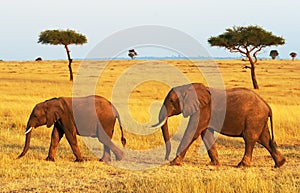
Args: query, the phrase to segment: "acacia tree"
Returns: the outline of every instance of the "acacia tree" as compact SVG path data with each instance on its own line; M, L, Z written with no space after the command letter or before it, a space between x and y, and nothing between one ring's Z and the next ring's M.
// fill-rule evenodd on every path
M72 65L71 67L71 65L73 60L72 59L70 53L69 47L68 47L70 44L81 45L85 43L87 43L87 39L84 35L77 33L73 30L68 30L46 30L40 33L38 43L56 45L62 45L64 46L67 53L68 60L69 62L68 66L70 74L70 81L74 80L73 79Z
M286 41L281 37L276 36L269 32L265 31L264 29L258 26L249 26L245 27L237 26L232 27L234 28L228 29L222 34L218 36L214 37L210 37L208 40L211 46L223 47L227 49L231 52L236 52L240 53L244 57L245 57L249 60L251 67L247 67L251 69L251 76L254 89L259 89L259 87L256 79L255 70L255 65L257 62L257 54L264 48L268 46L274 46L283 45Z
M297 53L293 52L291 52L290 55L292 57L292 61L294 61L297 55Z
M136 51L134 49L130 49L128 55L132 60L138 55Z
M269 56L271 56L272 60L275 60L276 58L279 54L277 50L271 50Z

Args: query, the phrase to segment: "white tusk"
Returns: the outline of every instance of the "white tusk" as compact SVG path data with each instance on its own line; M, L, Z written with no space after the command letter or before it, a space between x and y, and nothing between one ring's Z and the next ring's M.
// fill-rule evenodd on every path
M165 117L163 121L154 125L152 125L150 129L156 129L163 126L165 123L167 119L167 117Z
M25 132L25 136L26 135L31 131L33 127L29 127L31 128L29 129Z

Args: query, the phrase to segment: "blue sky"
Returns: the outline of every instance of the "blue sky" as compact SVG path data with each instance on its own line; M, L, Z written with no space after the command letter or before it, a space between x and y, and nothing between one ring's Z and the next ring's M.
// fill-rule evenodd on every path
M206 40L210 37L218 35L224 32L226 28L237 26L259 25L268 31L272 31L274 35L282 36L286 40L286 44L282 46L266 48L260 55L262 57L268 57L270 49L278 49L280 58L289 58L289 53L293 51L300 54L300 28L297 21L300 17L300 1L296 0L276 1L278 0L254 0L250 1L232 0L221 1L217 0L204 1L196 0L175 1L167 0L154 0L150 1L142 0L112 0L108 1L90 0L81 1L77 0L54 0L48 1L28 0L24 1L16 0L2 0L0 3L1 15L0 24L1 28L0 45L0 59L5 60L32 60L39 56L45 59L66 59L65 49L61 46L42 45L37 43L38 37L40 32L47 29L72 29L87 36L89 42L81 46L70 46L71 52L73 58L83 58L101 41L115 32L132 27L146 25L160 25L175 28L188 34L198 40L207 50L214 57L240 56L229 53L224 48L210 47ZM156 55L149 50L144 56L151 56Z

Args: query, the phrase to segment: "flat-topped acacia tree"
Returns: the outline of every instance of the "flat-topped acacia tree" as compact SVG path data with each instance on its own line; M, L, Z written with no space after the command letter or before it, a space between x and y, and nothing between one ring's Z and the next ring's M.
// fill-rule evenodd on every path
M292 57L292 61L294 61L297 55L297 53L293 52L291 52L290 55Z
M211 46L223 47L227 49L231 52L239 52L242 56L247 58L249 60L251 67L247 67L251 69L251 76L254 89L259 89L259 87L256 79L255 70L255 65L257 62L257 54L264 48L270 46L276 46L285 44L285 40L281 37L276 36L271 33L266 31L262 28L258 26L254 26L242 27L240 26L236 27L236 26L231 29L228 28L224 33L218 36L209 38L208 41Z
M83 45L81 44L87 43L87 39L84 35L77 33L73 30L68 30L46 30L40 33L38 43L56 45L62 45L64 46L67 53L67 55L69 63L68 65L70 74L70 81L73 81L73 75L72 68L71 63L72 65L72 60L68 46L72 44L79 45Z
M272 60L275 60L276 58L279 54L277 50L271 50L269 56L271 56Z

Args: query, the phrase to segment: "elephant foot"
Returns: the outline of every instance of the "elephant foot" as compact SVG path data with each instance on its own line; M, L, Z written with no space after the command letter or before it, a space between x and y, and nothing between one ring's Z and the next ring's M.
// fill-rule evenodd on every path
M175 159L170 162L170 165L173 166L182 166L183 162L182 163L182 158L181 158L177 156Z
M213 160L215 161L211 161L210 160L209 165L217 166L220 166L221 165L218 160Z
M247 163L246 163L243 161L242 161L236 166L239 168L245 167L249 167L252 165Z
M75 162L83 162L85 160L82 158L75 158L77 159L73 161Z
M277 168L281 167L286 161L286 158L283 157L280 161L276 162L274 167Z
M55 162L53 161L55 161L54 157L49 156L44 160L49 161Z
M119 161L123 159L124 155L124 153L122 151L118 153L118 154L119 155L115 154L117 162L118 161Z
M101 162L110 162L111 160L110 156L104 156L100 159L98 160Z
M116 155L116 160L119 161L123 159L124 157L124 152L121 150L117 150L119 151L114 151L115 157Z

